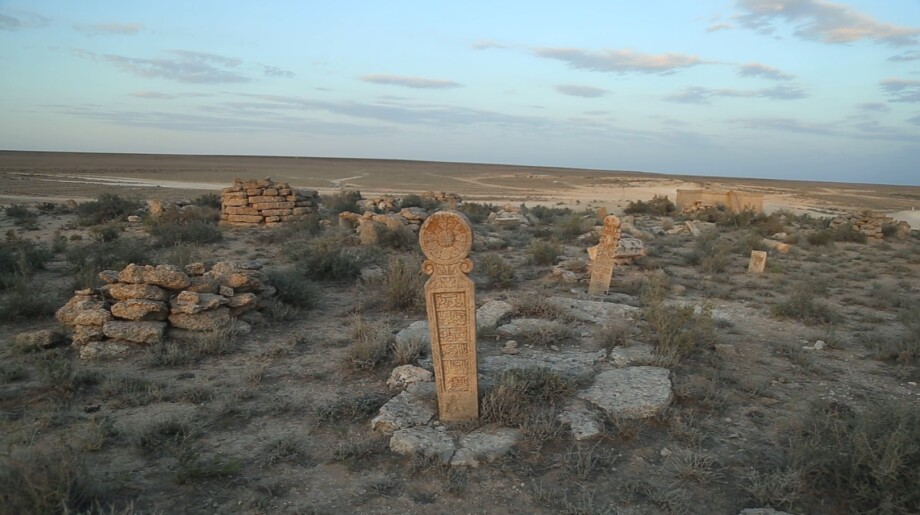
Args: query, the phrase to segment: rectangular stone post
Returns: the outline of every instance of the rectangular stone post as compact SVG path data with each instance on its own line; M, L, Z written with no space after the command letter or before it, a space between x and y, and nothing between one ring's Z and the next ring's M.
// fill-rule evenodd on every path
M456 211L439 211L428 217L420 228L419 243L427 259L423 264L423 271L431 276L424 287L431 342L432 360L435 374L440 421L462 421L478 419L478 383L474 284L467 276L474 266L468 256L472 246L473 233L465 216Z
M748 271L754 273L760 273L764 272L765 268L765 264L767 256L767 252L761 251L753 250L751 254Z
M604 295L608 291L615 263L620 235L620 220L615 216L610 215L605 217L599 244L587 250L591 259L591 276L588 290L588 294L594 296Z

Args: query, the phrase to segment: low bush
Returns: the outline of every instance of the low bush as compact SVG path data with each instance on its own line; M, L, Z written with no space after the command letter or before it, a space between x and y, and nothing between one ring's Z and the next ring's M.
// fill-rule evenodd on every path
M485 222L490 214L498 211L498 207L491 204L486 203L464 202L457 209L462 213L473 223L481 223Z
M350 212L359 213L357 202L362 198L359 191L344 191L334 194L321 196L321 203L333 216L343 212Z
M552 405L573 392L575 388L574 381L546 368L528 368L524 369L513 369L503 373L499 378L497 383L484 397L481 402L481 419L485 422L495 422L507 426L518 427L527 422L530 414L538 409Z
M311 308L315 305L316 299L316 287L302 272L295 270L272 270L268 272L268 278L270 282L277 290L277 297L284 303L295 307L307 309Z
M152 264L153 251L146 238L123 237L107 242L91 243L79 246L73 246L68 249L66 257L68 262L72 265L77 282L75 286L79 288L91 287L96 285L99 281L97 274L101 271L107 269L121 269L131 263L135 263L141 265Z
M27 207L23 205L13 205L5 208L4 212L9 217L13 219L15 225L28 229L32 229L37 227L36 224L38 218L38 214Z
M44 269L46 264L53 256L52 252L43 244L20 238L14 237L0 242L0 291L19 283L24 278L31 277L35 271Z
M497 288L506 288L510 286L514 283L515 277L514 269L497 253L488 253L480 259L479 268L487 280L490 287Z
M538 205L530 208L526 208L525 214L532 215L542 222L548 224L554 224L558 219L572 215L572 210L568 208L551 207L547 206Z
M418 238L414 232L407 227L403 226L392 228L383 226L376 229L378 246L395 250L404 251L411 251L418 248Z
M836 238L834 233L835 232L829 229L820 230L809 232L806 236L806 240L810 245L817 246L828 246L832 245Z
M393 310L404 310L417 311L424 306L424 289L425 277L422 273L421 264L418 259L412 256L393 256L388 261L384 269L383 286L384 303L387 308Z
M842 242L866 243L868 239L866 235L849 225L845 225L834 230L834 240Z
M222 204L220 195L216 193L206 193L199 196L192 200L192 204L196 206L205 207L216 209L220 210Z
M556 242L534 239L528 249L528 252L536 265L554 265L558 256L562 255L562 247Z
M71 447L43 446L26 449L18 449L0 457L0 512L11 514L27 514L90 513L99 497L99 493L84 459Z
M572 214L558 219L554 226L554 234L560 241L567 242L575 241L578 237L590 231L594 224L594 218L586 218L579 214Z
M715 328L710 309L703 307L698 314L694 306L670 305L656 301L647 306L644 313L650 340L654 343L656 354L669 364L675 364L683 358L693 354L706 347L716 342Z
M122 220L128 216L136 213L141 207L141 203L134 199L127 199L111 193L103 193L94 201L79 204L75 210L78 217L78 224L85 226L96 225L111 221Z
M28 276L18 276L6 284L7 293L0 302L0 320L8 321L20 319L27 319L47 317L53 315L62 302L58 295L47 291L45 286L37 283Z
M652 199L648 201L639 200L634 202L630 201L624 211L627 214L648 214L661 216L668 215L676 211L676 206L667 196L661 195L654 195Z
M285 248L286 252L289 258L295 261L297 269L307 277L315 280L326 281L337 281L352 280L359 276L362 268L369 260L365 251L357 246L357 241L354 235L337 232L333 232L321 237L304 242L299 245L292 245Z
M442 204L433 198L427 197L422 197L416 194L410 194L403 197L401 201L400 206L404 208L411 207L416 207L424 209L427 211L432 212L439 209Z
M175 245L192 243L199 244L213 243L219 241L223 238L223 234L217 225L220 215L219 211L210 207L193 207L176 210L169 210L159 217L148 219L148 233L154 237L157 247L170 247Z
M829 305L816 298L814 287L799 286L783 301L773 306L774 315L787 318L797 319L807 323L821 323L828 324L836 322L840 317Z
M385 363L389 358L394 339L389 324L384 321L371 323L361 318L356 318L352 333L352 342L346 353L346 363L352 368L358 370L371 370Z

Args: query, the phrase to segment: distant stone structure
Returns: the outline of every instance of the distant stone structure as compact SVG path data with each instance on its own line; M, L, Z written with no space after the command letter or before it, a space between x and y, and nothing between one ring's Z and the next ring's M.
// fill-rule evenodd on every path
M235 226L272 226L287 222L293 222L303 220L305 216L316 211L318 204L318 193L314 191L299 191L290 187L288 183L275 183L269 177L261 180L248 180L234 179L234 185L221 191L221 224Z
M468 256L473 244L473 232L465 216L455 211L441 211L430 215L420 228L419 244L427 259L423 264L423 271L432 277L424 285L440 419L444 421L457 421L478 419L478 376L477 363L475 293L474 283L466 276L474 266Z
M747 210L757 213L763 213L763 195L743 192L700 189L677 189L676 206L680 212L690 212L709 208L722 206L734 212L739 212Z
M903 240L909 238L911 229L910 225L903 221L897 222L891 217L874 213L874 212L866 210L867 211L854 212L839 216L830 221L829 227L834 230L839 230L848 227L855 231L863 234L868 238L870 242L881 242L884 238L883 226L894 226L893 234L895 238Z
M275 291L256 265L218 262L209 269L202 263L189 264L182 269L171 265L143 266L131 264L121 271L107 270L99 274L107 284L98 290L90 289L79 290L56 314L56 319L73 330L73 343L79 356L85 359L122 357L142 346L157 343L167 336L180 339L218 330L239 317L252 321L262 316L254 312L261 298L273 295ZM245 332L250 326L241 320L237 324L237 329Z
M615 216L609 215L604 218L603 228L598 245L587 249L591 260L591 277L588 290L588 294L593 296L604 295L609 288L620 239L620 220Z
M764 272L767 257L767 253L763 251L752 250L751 256L749 264L748 271L754 273L760 273Z

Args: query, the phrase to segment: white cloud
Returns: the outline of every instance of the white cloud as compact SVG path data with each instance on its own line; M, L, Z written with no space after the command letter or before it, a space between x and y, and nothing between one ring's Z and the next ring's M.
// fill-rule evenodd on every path
M133 35L138 33L145 28L143 24L135 23L96 23L94 24L75 24L74 29L89 35Z
M137 58L111 54L100 55L81 49L72 49L74 56L111 64L120 70L145 78L160 78L187 83L235 83L248 82L250 78L230 68L235 68L241 64L241 60L210 53L185 50L170 50L166 52L176 57L168 58Z
M0 30L15 31L14 30L44 27L49 24L50 19L37 13L19 10L8 11L0 12Z
M776 28L777 22L785 22L794 25L794 35L801 38L835 44L848 43L863 40L868 40L891 45L907 45L916 44L920 28L900 26L878 20L866 14L842 4L821 0L737 0L736 4L743 14L736 16L739 22L745 26L763 33L772 33Z
M263 71L266 76L275 77L287 78L291 78L296 77L294 73L276 66L265 65L263 68Z
M498 49L503 49L507 47L492 40L481 40L473 43L473 48L477 50Z
M889 97L891 102L920 102L920 80L899 79L893 78L880 81L880 86Z
M738 75L745 77L756 77L773 80L789 80L795 77L794 76L772 67L757 63L747 63L739 66Z
M537 48L532 52L539 57L563 61L573 68L602 72L625 73L633 72L667 74L682 68L686 68L706 63L700 58L692 55L672 53L662 54L648 54L634 51L629 49L592 51L573 48Z
M603 96L607 94L607 90L590 86L576 85L557 85L554 89L558 92L566 95L580 97L591 98L595 98Z
M920 51L909 51L888 58L888 61L897 62L907 62L920 60Z
M715 23L706 28L706 32L714 32L722 30L729 30L734 28L733 24L725 23Z
M462 84L453 81L436 79L379 74L366 75L361 77L362 81L378 84L393 85L417 89L448 89L462 87Z
M699 87L686 87L682 92L667 96L665 100L681 103L709 104L712 98L719 97L748 98L764 98L774 100L795 100L804 98L808 96L802 89L796 86L781 86L752 90L743 90L722 88L718 89Z

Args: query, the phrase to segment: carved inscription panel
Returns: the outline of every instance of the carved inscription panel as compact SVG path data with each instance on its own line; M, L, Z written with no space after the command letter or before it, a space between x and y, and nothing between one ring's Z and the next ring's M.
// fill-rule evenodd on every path
M478 389L476 351L475 293L473 282L466 276L472 269L472 263L468 258L472 245L472 231L468 222L462 214L450 211L433 213L420 228L419 243L427 259L423 264L424 273L431 275L425 286L426 305L432 344L432 354L438 397L440 420L458 421L478 418Z

